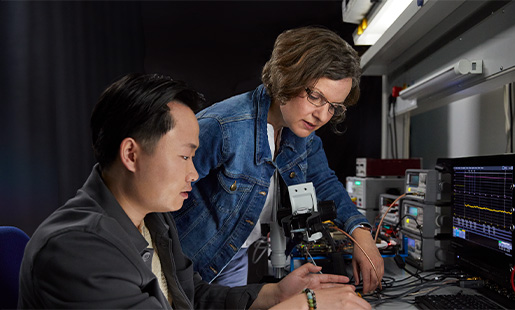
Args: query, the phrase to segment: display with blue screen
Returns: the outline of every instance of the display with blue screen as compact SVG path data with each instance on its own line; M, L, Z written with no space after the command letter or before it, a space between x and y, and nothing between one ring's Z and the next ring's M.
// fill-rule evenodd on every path
M416 218L418 215L418 208L416 207L411 207L411 205L408 209L408 214L411 215Z
M512 248L512 224L513 202L513 165L485 166L473 165L471 166L453 166L453 173L453 236L467 240L511 256Z
M514 225L513 216L514 204L513 199L515 154L502 155L480 156L450 159L451 165L453 195L452 196L452 229L451 243L456 253L457 264L487 279L511 290L510 277L511 269L514 264L513 249L513 235Z

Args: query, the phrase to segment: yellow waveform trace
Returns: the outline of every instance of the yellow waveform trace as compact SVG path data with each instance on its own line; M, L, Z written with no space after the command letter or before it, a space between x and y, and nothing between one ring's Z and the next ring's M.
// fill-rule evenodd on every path
M513 213L509 211L499 210L491 209L484 207L476 206L468 204L464 204L465 208L466 207L477 209L489 211L491 212L502 213L510 215Z

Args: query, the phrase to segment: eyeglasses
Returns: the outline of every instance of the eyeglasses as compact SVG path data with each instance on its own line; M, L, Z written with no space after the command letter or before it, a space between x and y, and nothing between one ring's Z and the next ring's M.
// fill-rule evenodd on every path
M328 101L322 94L317 91L313 90L306 86L305 90L307 94L307 100L312 104L317 107L321 107L325 105L325 104L329 104L329 113L333 115L339 116L343 115L346 111L347 110L346 106L340 103L333 103Z

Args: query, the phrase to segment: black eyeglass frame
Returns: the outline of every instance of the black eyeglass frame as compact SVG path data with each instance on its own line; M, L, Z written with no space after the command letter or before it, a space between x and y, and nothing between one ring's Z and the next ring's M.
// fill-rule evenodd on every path
M324 95L319 92L308 87L306 87L305 90L307 94L307 100L313 105L317 107L321 107L326 105L327 104L331 105L330 106L329 111L332 115L340 116L346 113L347 109L347 108L344 104L338 103L329 102L325 97ZM312 101L314 99L309 99L311 98L313 93L317 93L320 97L316 98L322 102L321 104L316 103Z

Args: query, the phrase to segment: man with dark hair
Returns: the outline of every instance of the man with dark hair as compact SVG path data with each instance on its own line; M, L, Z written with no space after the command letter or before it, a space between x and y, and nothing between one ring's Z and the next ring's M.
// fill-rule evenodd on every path
M133 308L156 309L233 309L264 308L285 309L289 308L308 309L308 303L301 290L306 287L317 289L324 287L330 288L317 290L319 306L345 308L371 308L366 302L355 295L353 286L340 284L348 281L347 277L313 274L321 269L307 263L277 284L254 285L232 288L205 283L194 270L191 261L183 254L171 212L181 208L191 189L191 183L199 177L191 160L199 144L199 127L193 111L204 102L200 95L180 82L158 75L131 74L124 77L105 90L94 109L91 119L93 147L98 161L86 182L76 195L47 218L36 231L27 246L20 271L19 308L97 308L110 309Z

